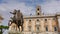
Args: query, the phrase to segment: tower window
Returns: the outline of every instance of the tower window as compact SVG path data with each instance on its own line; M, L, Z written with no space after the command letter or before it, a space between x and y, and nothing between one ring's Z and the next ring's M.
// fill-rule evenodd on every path
M40 8L36 9L39 10L39 9Z
M48 31L48 27L46 25L46 31Z
M37 13L38 15L40 14L38 13Z
M54 27L54 31L57 31L57 27Z

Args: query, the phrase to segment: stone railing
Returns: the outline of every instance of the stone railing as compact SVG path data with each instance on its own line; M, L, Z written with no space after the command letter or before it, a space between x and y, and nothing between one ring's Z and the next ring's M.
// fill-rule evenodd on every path
M58 34L58 32L23 32L23 34Z
M25 32L13 31L9 31L8 34L60 34L60 33L56 32Z

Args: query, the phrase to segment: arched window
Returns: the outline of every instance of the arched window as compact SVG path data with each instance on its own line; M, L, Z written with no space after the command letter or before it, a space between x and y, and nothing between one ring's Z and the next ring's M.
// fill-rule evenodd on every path
M39 11L39 7L37 10Z
M44 20L47 21L47 19Z
M31 18L28 23L28 30L31 31Z
M36 14L39 15L39 13Z
M36 30L38 33L40 28L38 27L40 27L40 23L39 19L37 19L36 24Z
M31 20L29 20L29 24L31 24Z
M28 21L31 22L31 20Z
M45 23L47 23L47 19L45 19Z
M36 24L37 25L39 25L40 22L39 19L37 19Z
M39 19L36 20L39 21Z

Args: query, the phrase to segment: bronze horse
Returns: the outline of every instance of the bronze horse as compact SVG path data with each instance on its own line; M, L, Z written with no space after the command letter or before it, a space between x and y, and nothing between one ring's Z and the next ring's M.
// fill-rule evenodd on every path
M14 23L18 26L19 30L20 30L19 26L21 26L23 32L23 16L21 12L19 11L21 10L14 10L13 14L11 11L10 13L14 15L12 18L13 21L11 22Z

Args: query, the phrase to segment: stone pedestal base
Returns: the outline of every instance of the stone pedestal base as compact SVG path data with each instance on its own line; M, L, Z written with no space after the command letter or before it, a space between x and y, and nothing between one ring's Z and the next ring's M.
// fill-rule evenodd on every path
M34 32L23 32L23 34L58 34L58 32L38 32L40 33Z
M21 34L21 32L17 31L9 31L8 34Z
M7 33L9 34L60 34L57 32L27 32L21 31L23 32L18 31L14 31L12 30Z

